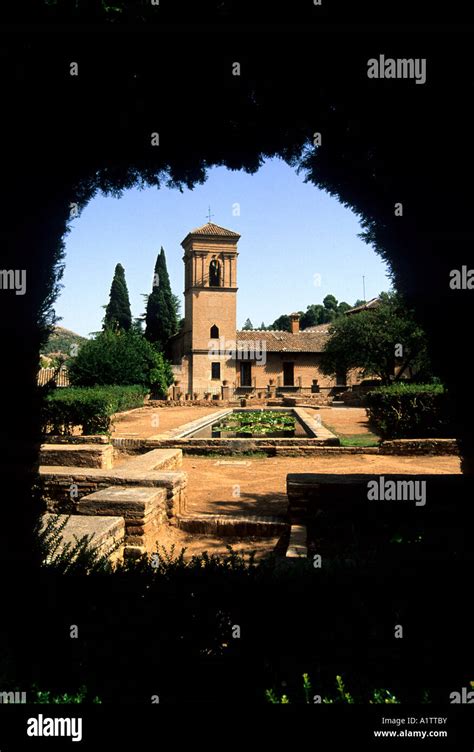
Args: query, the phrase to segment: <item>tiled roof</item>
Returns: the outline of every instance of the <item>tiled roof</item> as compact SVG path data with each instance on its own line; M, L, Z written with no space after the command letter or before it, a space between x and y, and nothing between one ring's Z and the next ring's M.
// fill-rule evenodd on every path
M311 327L308 327L303 330L301 330L305 333L329 333L329 329L330 325L329 323L324 323L326 324L322 324Z
M292 334L286 331L266 331L262 330L244 331L236 331L236 337L238 344L245 342L258 342L260 346L265 342L265 347L267 352L310 352L314 353L323 351L329 336L329 329L328 325L323 325L319 327L313 327L318 331L309 331L308 329Z
M357 313L362 311L371 309L376 308L380 305L380 298L374 298L359 306L350 309L346 311L346 314L350 314Z
M197 235L199 236L214 237L231 237L237 239L241 237L240 234L212 223L208 222L208 223L191 231L186 237Z

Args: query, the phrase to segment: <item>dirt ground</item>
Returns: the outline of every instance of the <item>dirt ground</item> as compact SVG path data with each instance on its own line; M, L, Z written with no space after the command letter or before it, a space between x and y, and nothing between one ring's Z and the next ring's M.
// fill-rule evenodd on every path
M459 459L455 457L396 457L369 455L349 455L343 456L304 458L279 457L271 458L223 458L184 457L182 469L188 473L188 514L210 513L240 515L284 515L287 509L286 488L286 475L292 472L385 473L396 472L419 473L460 473ZM205 551L223 556L228 553L226 546L230 544L237 553L245 554L255 550L255 561L260 560L272 553L279 542L279 538L238 538L210 536L188 533L174 527L162 526L157 535L159 545L170 551L173 544L175 556L185 547L185 559L201 554ZM156 550L156 540L148 542L147 548L150 554Z
M158 544L157 548L156 540L147 542L147 553L157 552L163 556L163 547L169 555L174 545L174 556L180 555L182 548L186 549L183 557L187 560L196 555L200 555L206 551L209 555L214 554L225 556L230 553L227 547L230 545L235 552L246 557L251 552L255 552L255 560L259 561L273 552L279 541L278 537L266 538L247 538L221 537L190 533L168 525L162 525L158 531L156 537Z
M115 419L112 434L114 438L123 437L146 438L178 427L192 421L223 409L222 407L170 407L158 408L144 407L129 412Z
M318 411L321 418L322 422L334 429L338 433L345 435L349 435L370 433L370 430L365 408L351 407L331 407L329 408L323 408ZM310 411L312 415L316 411Z
M286 509L286 477L288 473L366 473L385 474L392 473L439 474L460 473L460 461L458 457L407 457L356 454L325 457L310 457L226 458L184 457L182 469L188 473L188 497L187 514L197 513L271 515L285 514Z

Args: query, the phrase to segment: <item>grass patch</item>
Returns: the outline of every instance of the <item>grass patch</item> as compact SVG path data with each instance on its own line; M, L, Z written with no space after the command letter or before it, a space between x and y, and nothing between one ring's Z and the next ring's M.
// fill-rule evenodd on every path
M324 423L325 427L339 438L341 447L374 447L379 446L380 439L377 435L371 432L352 434L343 434L328 424Z
M344 447L374 447L379 445L379 439L373 434L366 434L340 435L339 433L340 445Z

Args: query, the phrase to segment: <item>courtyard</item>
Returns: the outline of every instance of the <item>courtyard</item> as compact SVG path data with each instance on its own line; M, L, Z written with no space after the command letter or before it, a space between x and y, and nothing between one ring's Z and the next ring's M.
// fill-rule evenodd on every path
M187 476L187 493L186 516L195 518L208 515L221 517L225 515L234 520L259 517L285 519L288 511L287 475L297 473L321 473L330 475L377 474L460 474L460 458L454 455L438 456L393 456L376 454L372 447L365 452L360 446L357 451L335 454L322 451L316 456L267 456L259 451L232 456L221 455L217 449L200 456L184 452L181 469ZM219 406L183 406L158 408L150 405L116 416L111 439L144 439L155 438L181 426L219 412ZM228 545L240 553L255 551L257 560L273 552L278 552L279 536L230 535L206 534L199 530L192 532L172 526L161 526L158 544L168 549L174 545L176 550L186 549L185 558L204 552L224 554ZM323 424L330 427L340 437L357 437L363 440L374 436L370 429L365 408L355 407L325 407L320 409L307 409L312 416L319 415ZM126 465L128 457L125 453L120 455L117 464ZM151 552L157 540L150 540L147 546Z

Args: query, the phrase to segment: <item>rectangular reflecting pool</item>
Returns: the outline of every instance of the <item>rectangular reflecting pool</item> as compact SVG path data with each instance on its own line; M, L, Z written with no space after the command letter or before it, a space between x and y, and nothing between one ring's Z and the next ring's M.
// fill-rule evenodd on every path
M305 426L293 410L247 409L234 409L226 415L219 418L188 434L187 438L217 439L236 438L306 438L314 436Z

